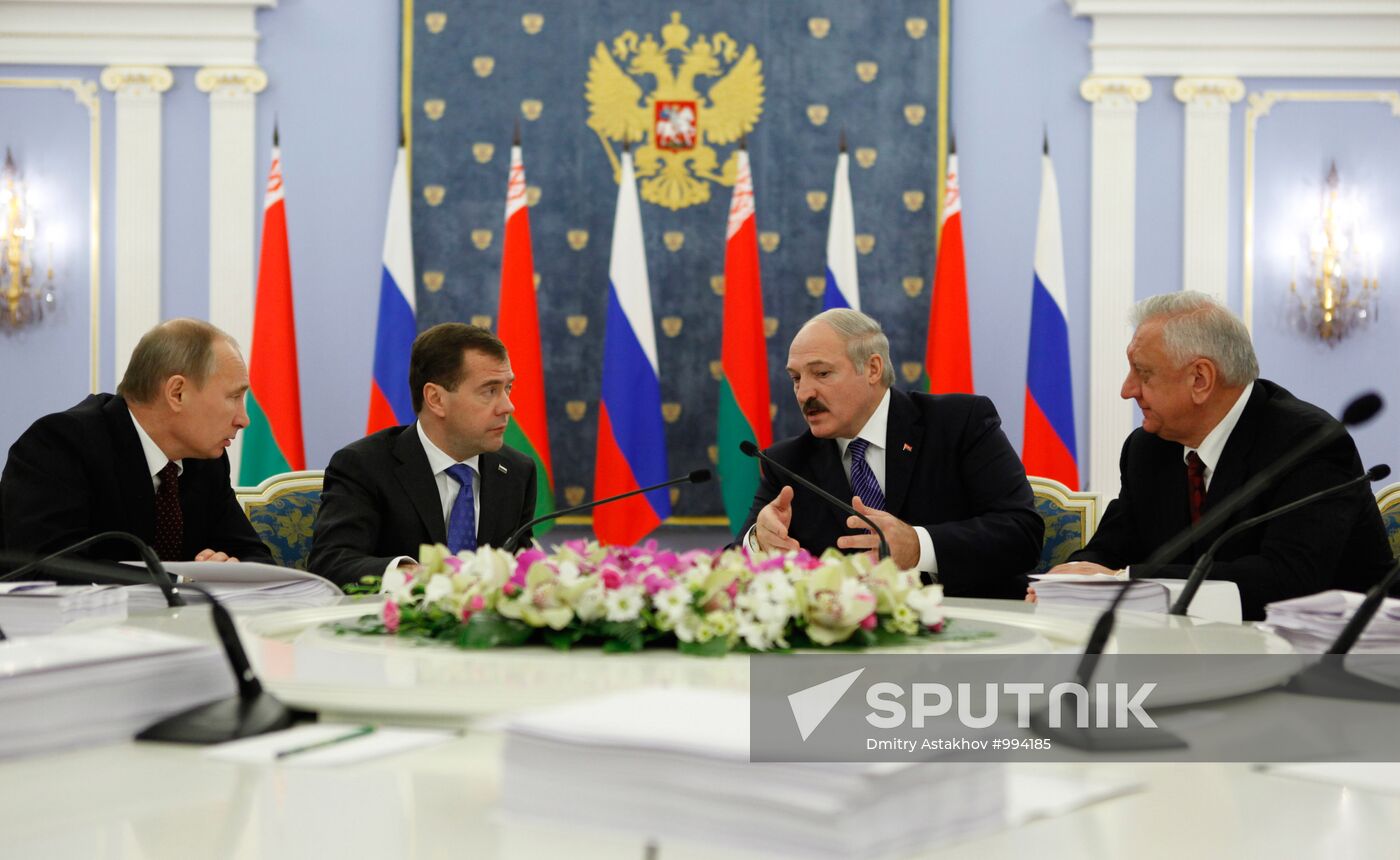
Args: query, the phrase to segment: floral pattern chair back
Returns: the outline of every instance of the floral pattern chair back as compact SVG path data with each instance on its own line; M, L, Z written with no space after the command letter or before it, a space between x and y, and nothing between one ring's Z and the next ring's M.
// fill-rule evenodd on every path
M1377 494L1377 498L1381 513L1388 535L1393 556L1400 560L1400 482L1390 484Z
M279 565L304 570L311 551L313 524L319 507L323 478L322 470L305 470L273 475L255 487L236 487L236 495L251 523Z
M1099 499L1097 493L1073 491L1058 481L1048 478L1030 476L1028 480L1034 493L1037 510L1045 521L1045 533L1040 561L1035 572L1044 572L1068 559L1069 555L1085 545L1097 524Z

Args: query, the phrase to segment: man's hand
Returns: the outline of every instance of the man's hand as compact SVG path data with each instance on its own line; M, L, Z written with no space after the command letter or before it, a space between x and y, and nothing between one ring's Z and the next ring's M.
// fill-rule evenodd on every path
M793 491L791 486L784 486L778 495L770 503L760 510L756 520L754 535L760 547L766 550L788 551L801 549L799 543L788 535L788 531L791 523Z
M1047 575L1109 575L1124 578L1122 571L1110 569L1101 565L1089 562L1066 562L1047 571Z
M202 562L206 561L215 562L238 562L238 559L220 551L216 551L210 548L203 549L195 556L194 561Z
M891 557L900 569L914 569L920 560L920 544L918 536L913 527L886 512L867 507L858 496L852 498L852 506L868 517L882 530L889 545ZM869 550L873 561L878 559L879 537L869 530L865 522L856 517L848 517L847 526L866 530L862 534L842 536L837 540L837 547L844 549L856 548Z

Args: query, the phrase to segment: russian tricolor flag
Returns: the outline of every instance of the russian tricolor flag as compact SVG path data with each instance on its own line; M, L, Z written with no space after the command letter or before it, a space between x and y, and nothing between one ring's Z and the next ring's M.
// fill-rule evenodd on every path
M826 287L823 299L823 309L842 308L860 309L852 198L849 179L849 160L843 135L837 162L831 203L826 262Z
M656 340L637 191L631 154L624 151L612 241L594 486L595 500L667 480L667 458L661 406ZM670 499L664 488L599 507L594 513L594 530L600 542L627 546L637 542L670 515Z
M1022 460L1028 474L1052 478L1075 490L1079 488L1077 461L1061 224L1057 185L1047 143L1042 154L1042 184L1035 251L1032 306Z
M415 421L408 381L409 358L416 331L413 258L406 156L405 148L401 145L398 152L392 180L383 253L383 263L367 428L366 433Z

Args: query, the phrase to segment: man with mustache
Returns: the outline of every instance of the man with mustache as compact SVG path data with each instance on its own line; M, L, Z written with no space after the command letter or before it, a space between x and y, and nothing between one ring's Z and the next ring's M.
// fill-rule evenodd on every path
M970 395L931 395L894 390L888 341L877 321L858 311L833 308L813 318L798 332L790 347L787 370L809 429L798 437L774 444L766 454L869 516L884 531L895 563L943 584L948 595L1020 598L1025 594L1026 573L1037 565L1044 531L1024 469L1000 427L999 415L988 398ZM786 485L782 477L765 468L742 534L750 547L773 550L803 549L818 554L832 546L848 551L876 551L879 539L857 518L848 516L803 487Z
M71 409L39 418L11 447L0 484L0 543L6 550L47 554L105 531L125 531L143 539L165 561L273 561L234 496L226 448L249 422L244 401L249 385L247 368L233 339L209 323L192 319L172 319L148 331L136 345L115 394L92 394ZM122 541L101 541L80 553L87 558L116 561L137 559L135 548Z
M381 430L348 445L333 456L326 471L308 566L312 571L341 584L353 583L368 575L381 575L395 567L415 565L414 555L422 544L446 544L452 552L503 543L512 532L534 516L537 492L535 463L532 459L502 443L513 407L510 396L514 376L504 344L486 329L461 323L442 323L419 334L410 351L409 382L417 419L414 424Z

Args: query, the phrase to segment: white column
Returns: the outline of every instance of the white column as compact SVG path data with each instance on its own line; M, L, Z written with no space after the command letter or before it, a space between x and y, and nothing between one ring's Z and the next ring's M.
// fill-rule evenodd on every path
M170 88L174 79L169 69L162 66L108 66L100 75L101 86L115 93L115 295L114 379L121 380L131 353L142 334L161 320L161 162L162 94Z
M1185 104L1183 245L1183 288L1203 291L1225 302L1228 278L1227 239L1228 234L1229 130L1231 104L1240 100L1244 93L1243 83L1237 78L1182 77L1176 81L1173 90L1176 98Z
M1116 497L1119 487L1118 459L1121 446L1133 426L1132 406L1118 396L1126 369L1124 354L1131 335L1127 317L1134 300L1136 139L1137 104L1151 97L1151 85L1145 78L1090 75L1080 85L1081 96L1092 103L1092 121L1090 313L1091 337L1090 360L1090 421L1087 487L1109 499Z
M246 360L251 349L255 288L257 200L263 186L256 175L255 96L267 86L267 76L259 67L204 67L196 74L196 86L210 97L210 217L209 320L238 340ZM228 450L233 482L238 483L243 437L242 433Z
M268 77L257 67L204 67L196 74L196 87L210 96L210 214L209 321L233 335L246 354L251 345L256 257L256 205L262 185L256 175L255 116L255 95L265 89Z

